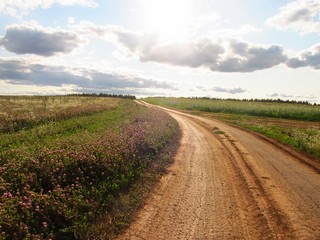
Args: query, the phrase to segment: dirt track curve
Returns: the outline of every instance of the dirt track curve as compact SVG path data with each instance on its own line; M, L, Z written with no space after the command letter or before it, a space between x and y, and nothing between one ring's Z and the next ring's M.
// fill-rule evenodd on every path
M315 163L312 168L302 162L309 161L298 154L294 156L280 147L264 140L255 135L215 120L193 116L170 110L166 110L178 121L182 132L181 145L173 163L169 169L169 173L163 177L153 193L146 201L146 205L139 212L136 219L123 235L117 239L263 239L320 239L320 183L319 164ZM215 134L213 128L217 128L225 133Z

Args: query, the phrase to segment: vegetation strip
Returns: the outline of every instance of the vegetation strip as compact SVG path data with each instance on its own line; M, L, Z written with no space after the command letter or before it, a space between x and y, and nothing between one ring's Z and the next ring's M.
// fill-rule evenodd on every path
M11 133L2 133L12 140L1 145L0 160L0 209L1 239L66 239L83 238L91 228L90 223L102 218L107 213L112 214L121 210L117 210L116 203L120 196L125 196L125 193L130 192L130 188L155 165L162 165L159 157L170 141L176 135L178 130L177 123L167 114L159 110L149 109L138 105L130 100L121 100L115 109L100 112L110 113L116 117L107 121L103 132L100 124L94 121L95 116L99 122L102 116L97 112L82 116L80 124L75 116L69 117L66 111L67 118L55 122L58 129L67 122L70 127L73 120L75 125L72 133L57 130L53 136L54 141L48 140L45 136L51 122L43 124L45 129L43 134L33 130L43 125L38 124L31 128ZM43 137L44 142L36 142L35 146L27 140L34 140L38 136ZM115 221L117 231L121 229L119 221ZM83 124L86 118L90 118L91 124ZM22 135L26 139L21 139Z
M320 106L305 103L301 103L278 101L253 101L227 100L192 98L148 98L144 101L155 104L175 109L193 111L192 114L200 114L209 117L213 117L241 127L261 133L267 136L289 145L297 149L308 153L320 160Z
M281 101L263 100L249 100L219 99L197 98L168 98L160 97L158 98L147 98L146 101L154 104L182 110L193 110L205 112L222 113L229 113L253 116L277 118L310 121L320 121L320 105L312 105L305 102L298 103Z

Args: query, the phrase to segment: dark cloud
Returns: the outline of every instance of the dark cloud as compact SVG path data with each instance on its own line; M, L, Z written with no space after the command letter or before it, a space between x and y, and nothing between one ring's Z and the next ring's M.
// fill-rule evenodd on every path
M293 68L305 67L308 66L315 69L320 69L320 44L315 46L314 46L309 50L307 50L301 53L299 58L292 58L287 61L286 64L288 67Z
M233 94L237 94L247 92L247 90L242 88L230 88L232 89L219 87L214 87L212 90L216 92L221 92Z
M0 79L12 84L27 85L50 86L56 86L73 85L79 88L90 90L88 89L109 90L123 90L121 91L132 89L151 89L155 88L170 89L174 90L174 86L166 82L149 79L133 75L109 72L103 72L99 70L82 68L69 68L62 66L48 66L40 64L35 64L20 60L6 60L0 59Z
M212 71L229 72L251 72L265 69L270 68L284 62L287 58L284 54L282 48L274 45L269 47L265 47L250 45L246 42L236 41L234 40L230 42L230 47L233 53L228 57L222 60L216 64L211 66L210 68Z
M81 39L74 33L60 30L46 29L39 26L16 25L12 25L7 27L5 36L0 39L0 46L2 45L7 51L12 52L18 54L33 54L43 56L52 56L61 53L69 53L82 45L85 42Z

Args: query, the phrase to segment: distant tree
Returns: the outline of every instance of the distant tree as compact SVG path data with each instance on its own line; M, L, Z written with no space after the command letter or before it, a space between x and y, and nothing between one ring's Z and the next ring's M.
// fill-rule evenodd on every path
M137 98L133 95L114 94L102 93L77 93L75 94L69 94L69 96L78 96L95 97L102 97L119 98L131 99L133 100Z

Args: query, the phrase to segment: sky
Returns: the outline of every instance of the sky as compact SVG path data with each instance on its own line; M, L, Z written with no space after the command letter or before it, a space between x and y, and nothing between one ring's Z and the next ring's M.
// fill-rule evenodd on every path
M0 0L0 95L48 95L78 93L101 93L132 94L139 97L154 96L233 98L276 98L320 103L320 0L240 0L107 0L103 1L95 0Z

